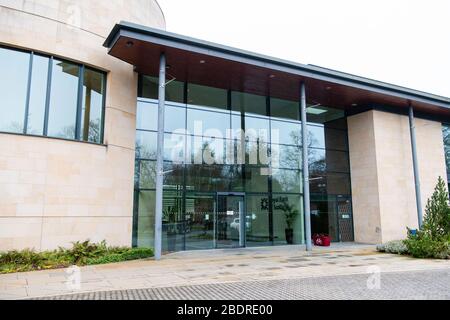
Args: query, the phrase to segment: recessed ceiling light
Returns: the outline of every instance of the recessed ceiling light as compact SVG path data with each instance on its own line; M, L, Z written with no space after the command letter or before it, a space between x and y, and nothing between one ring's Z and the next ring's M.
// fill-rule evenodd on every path
M327 89L325 90L331 90L333 88L329 86L325 88Z
M353 107L357 107L359 105L357 103L353 103L352 106Z
M273 78L277 77L276 76L272 74L268 76L273 79Z
M205 64L207 62L204 60L200 60L200 62L199 60L200 64Z
M133 41L129 41L126 43L126 47L128 48L130 48L134 45Z

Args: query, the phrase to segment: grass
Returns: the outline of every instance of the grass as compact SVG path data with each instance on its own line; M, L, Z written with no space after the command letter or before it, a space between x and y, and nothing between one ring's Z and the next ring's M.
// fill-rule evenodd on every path
M52 251L38 252L28 249L20 251L0 252L0 274L64 268L74 265L80 266L93 265L112 263L149 258L153 256L153 250L148 248L108 247L104 241L98 244L91 243L89 240L84 242L74 242L71 249L62 248Z

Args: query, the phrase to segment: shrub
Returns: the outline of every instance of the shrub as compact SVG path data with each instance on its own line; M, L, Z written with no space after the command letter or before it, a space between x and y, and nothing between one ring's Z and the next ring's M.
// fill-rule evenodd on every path
M446 185L443 179L439 177L438 183L432 196L428 201L426 208L426 213L423 225L416 235L413 235L409 230L408 235L408 239L404 241L405 245L412 256L418 258L427 258L446 259L450 258L450 218L449 195L447 191Z
M128 249L121 252L110 253L102 257L94 258L87 259L86 264L89 265L105 264L126 261L136 260L148 258L153 257L154 254L152 249L140 248L134 248L132 249Z
M377 246L377 251L382 252L394 254L400 254L402 255L410 253L407 247L404 242L405 241L397 240L396 241L392 241L382 245Z
M405 244L408 250L413 257L420 258L448 259L450 258L450 239L444 237L440 239L432 239L427 235L419 235L415 237L410 237L409 239L405 240Z
M81 266L98 264L111 263L148 258L153 256L153 250L142 248L110 247L107 246L105 241L98 244L91 243L89 240L84 242L75 242L71 249L60 248L54 251L49 251L38 253L32 250L14 251L4 253L0 253L0 273L24 272L29 271L47 269L64 268L74 264Z

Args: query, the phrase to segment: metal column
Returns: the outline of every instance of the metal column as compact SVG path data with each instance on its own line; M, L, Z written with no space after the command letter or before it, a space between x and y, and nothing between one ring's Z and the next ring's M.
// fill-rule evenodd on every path
M305 85L302 81L301 86L301 111L302 133L302 139L303 161L303 189L304 205L305 227L306 247L307 251L312 251L311 221L310 204L310 197L309 174L309 162L308 153L309 149L308 142L307 112L306 97L306 90Z
M156 197L155 220L155 239L154 243L155 249L155 259L160 261L162 252L162 224L163 192L163 186L164 170L163 163L164 141L164 124L165 102L166 71L166 58L163 52L160 57L159 86L159 93L158 97L159 101L158 110L158 126L157 149L156 187Z
M412 106L410 103L409 108L409 117L410 131L412 151L413 164L414 172L415 184L416 202L418 217L419 224L419 228L421 228L423 223L423 216L421 196L421 189L420 182L419 167L417 155L416 136L415 132L415 128L414 111Z

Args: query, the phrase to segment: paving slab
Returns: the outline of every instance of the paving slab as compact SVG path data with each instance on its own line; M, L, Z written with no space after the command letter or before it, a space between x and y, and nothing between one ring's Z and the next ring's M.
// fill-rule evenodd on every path
M106 265L81 267L80 290L75 290L70 285L70 275L64 270L51 270L8 275L0 275L0 298L5 299L20 299L88 292L175 287L228 283L239 283L249 281L281 281L336 276L359 275L367 277L368 268L376 265L381 273L415 271L450 270L449 261L429 260L418 260L402 256L377 253L374 246L351 244L338 244L328 248L316 248L313 253L306 252L304 246L294 246L184 252L167 255L159 262L151 259Z

